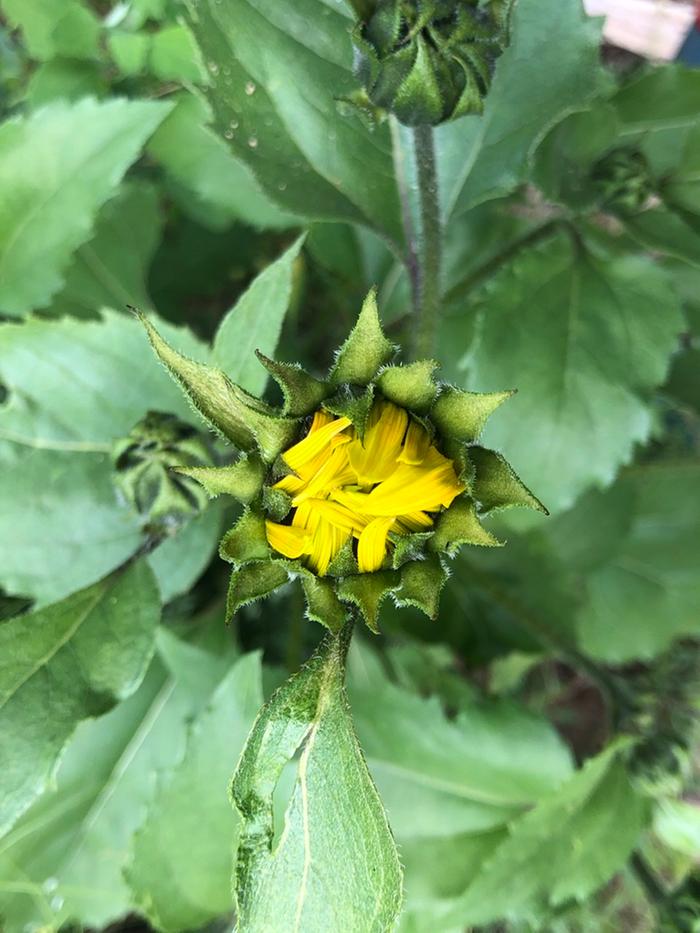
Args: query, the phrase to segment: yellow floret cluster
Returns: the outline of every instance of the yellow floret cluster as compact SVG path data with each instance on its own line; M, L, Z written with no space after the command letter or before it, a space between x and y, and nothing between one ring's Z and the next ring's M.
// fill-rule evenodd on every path
M373 403L362 440L348 417L334 417L324 410L316 411L307 436L283 453L282 459L292 472L274 485L290 496L292 507L286 524L266 521L267 540L274 550L291 559L301 559L318 575L325 576L332 561L351 538L357 541L356 554L359 572L374 572L382 566L396 536L429 531L433 524L435 514L448 507L466 487L459 481L453 462L438 451L425 427L402 408L385 400Z

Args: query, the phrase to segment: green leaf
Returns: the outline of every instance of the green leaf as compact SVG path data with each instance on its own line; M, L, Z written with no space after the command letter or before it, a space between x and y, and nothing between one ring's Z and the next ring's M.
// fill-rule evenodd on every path
M212 695L207 707L193 723L182 760L160 778L159 787L145 821L134 839L132 856L126 873L137 906L158 930L175 931L196 929L232 910L231 880L240 821L231 806L228 791L232 766L237 759L263 700L261 682L260 655L256 653L240 658Z
M401 366L389 366L381 372L377 380L377 385L382 394L388 399L398 405L420 414L426 413L434 402L437 394L437 386L434 380L434 373L438 364L430 359Z
M140 521L117 501L112 479L112 467L107 454L25 449L4 443L0 447L0 584L8 593L32 597L41 605L57 601L101 578L130 557L141 543Z
M509 836L481 866L479 872L461 897L436 912L435 923L445 929L490 923L502 919L532 923L551 907L558 907L573 899L580 900L594 892L623 865L635 845L647 819L648 804L634 792L619 755L620 743L610 746L535 808L512 824Z
M212 356L213 362L245 390L255 395L263 395L268 376L255 354L256 349L270 357L274 355L280 335L284 318L289 306L293 288L295 263L304 240L302 235L274 262L258 275L221 322L214 339Z
M209 424L235 445L246 451L257 445L264 459L271 461L291 443L298 429L297 421L267 413L260 402L231 382L227 376L219 370L202 364L179 353L163 339L153 325L141 315L141 320L145 327L154 350L173 377L180 385L196 410Z
M700 811L696 803L682 800L673 800L669 799L661 802L654 816L654 832L665 845L694 859L698 857L700 850Z
M226 621L228 624L239 609L269 595L288 581L288 573L283 564L273 562L267 559L250 562L232 571L227 598Z
M469 384L482 390L497 389L513 379L519 387L518 395L489 422L483 441L504 451L528 485L534 487L553 511L567 507L589 485L610 483L619 467L630 458L635 444L648 438L653 416L643 396L664 380L670 356L683 325L679 304L666 274L647 260L630 256L601 260L575 246L563 235L522 253L496 275L486 293L474 345L469 360Z
M0 378L9 392L9 398L0 409L0 437L31 447L50 450L82 452L108 452L114 440L127 435L136 422L150 410L169 412L199 427L199 422L152 352L137 320L106 310L98 321L31 319L22 323L0 324ZM206 348L187 329L175 327L153 318L173 345L190 356L200 359L206 358Z
M222 508L220 503L212 503L205 511L194 517L172 537L166 538L147 559L156 577L164 604L189 591L205 570L216 553L222 525Z
M63 748L81 720L102 715L136 690L144 675L154 649L155 632L161 610L157 587L150 570L141 562L43 610L17 617L0 626L0 726L6 748L1 779L0 835L4 834L48 784L54 773Z
M577 620L580 644L587 653L614 664L637 658L649 659L665 650L676 637L700 633L700 583L697 572L700 551L697 530L700 520L700 468L695 464L661 464L628 471L609 491L589 495L552 530L555 545L563 549L573 521L579 539L578 550L586 544L595 561L584 580L586 599ZM601 512L616 516L617 533L602 551L597 543L600 539L600 527L594 516Z
M147 289L148 270L160 240L161 222L159 195L155 187L145 182L136 180L123 184L115 197L104 206L97 217L93 238L78 249L66 270L64 286L51 302L50 313L57 316L68 315L83 317L93 316L105 307L124 309L129 305L149 310L154 306Z
M258 457L242 455L234 464L218 468L214 467L181 467L176 471L197 480L212 497L224 494L232 496L242 503L248 504L261 492L265 471L264 465Z
M221 541L219 552L222 558L237 567L254 560L263 561L269 557L270 552L265 527L265 517L260 511L253 509L246 509L233 527L224 536Z
M176 99L176 105L160 126L149 142L147 151L164 167L170 178L193 194L202 209L195 219L202 215L207 216L212 227L217 228L229 225L232 219L242 220L254 227L286 227L295 225L296 219L290 214L284 213L263 194L251 171L245 163L233 157L223 141L206 125L209 121L208 108L197 96L184 93ZM181 202L176 188L172 195Z
M40 64L33 73L27 85L26 95L28 104L33 111L58 100L76 101L84 97L91 96L99 98L104 97L107 91L107 84L98 62L56 58Z
M192 34L186 26L178 23L163 27L151 36L149 61L150 69L159 80L181 82L185 84L206 81L206 71Z
M372 288L365 299L356 323L348 338L339 350L335 363L330 373L330 379L336 385L343 383L366 385L374 378L380 368L389 361L394 354L395 348L384 334L379 317L376 299L376 292Z
M344 685L345 654L352 629L347 626L339 636L327 636L317 655L279 689L263 709L248 740L233 781L232 794L243 820L236 877L239 928L249 932L274 929L284 916L289 926L313 933L341 928L362 933L392 929L401 905L401 870L397 853L379 797L371 781L351 723ZM273 850L272 795L283 768L300 748L296 783L286 814L284 834Z
M494 411L514 394L513 390L488 393L466 392L450 386L446 386L431 409L430 416L438 429L445 437L454 438L461 441L470 442L477 440L484 428L488 419Z
M547 509L524 485L505 459L497 452L473 445L467 453L474 467L473 494L484 512L515 506L525 506L548 515Z
M19 315L46 305L63 284L63 273L72 252L89 238L98 209L114 192L125 171L136 158L142 146L171 108L168 104L117 99L104 103L86 99L74 104L56 103L31 116L11 120L0 126L0 185L13 196L4 198L0 211L0 310L7 315Z
M499 547L503 544L493 535L482 526L477 513L475 504L471 499L464 497L458 497L447 510L440 514L436 521L434 534L430 540L429 548L438 552L445 552L452 558L463 544L490 547Z
M233 0L225 4L205 0L191 7L191 26L209 70L210 86L206 89L219 132L227 138L235 155L248 164L266 193L286 210L311 218L365 222L398 243L403 242L398 195L394 177L389 129L384 125L371 132L359 119L345 117L340 113L336 102L358 87L352 73L352 50L348 34L347 12L322 0L286 0L272 6L264 0Z
M424 560L410 561L401 568L401 585L395 595L398 604L404 606L413 606L419 609L431 620L436 620L438 613L440 593L447 580L448 574L437 557L430 557Z
M379 612L382 602L396 591L400 584L400 577L396 571L378 571L373 573L357 573L343 577L338 586L338 596L343 602L352 604L359 612L369 629L377 635L379 631L378 624Z
M648 70L630 80L610 99L620 122L623 135L636 138L669 129L677 130L698 124L698 108L700 104L700 80L695 70L677 62Z
M483 117L470 116L438 128L437 137L444 197L443 208L446 215L460 215L481 202L508 193L524 180L530 159L541 138L556 122L575 110L583 109L607 84L599 61L600 23L586 18L579 0L519 0L514 9L510 45L499 59L492 85L486 100Z
M358 734L373 777L388 810L393 829L401 843L409 839L442 838L465 832L480 833L504 826L533 803L553 791L571 772L570 755L552 727L543 719L506 701L461 701L459 714L448 719L437 697L426 698L390 682L370 649L353 646L349 667L349 693Z
M281 363L271 359L256 350L256 355L260 363L276 381L282 392L284 400L284 414L295 417L309 415L320 407L321 403L327 396L329 392L328 384L317 379L309 374L298 364Z
M84 924L101 927L134 909L133 899L122 876L133 838L158 787L153 776L174 767L184 756L188 726L200 711L223 676L230 670L234 654L218 617L213 627L187 626L198 633L198 644L186 644L162 628L158 634L158 654L138 691L99 720L82 722L62 759L55 783L19 821L0 847L0 877L3 883L3 916L8 933L19 933L30 923L43 923L55 928L78 916Z
M337 596L333 584L327 580L318 577L310 572L300 574L306 602L306 617L325 625L332 633L338 633L347 621L347 613Z
M78 59L99 57L98 47L100 24L96 15L79 0L2 0L2 8L13 26L22 30L24 42L31 56L45 60L60 55Z

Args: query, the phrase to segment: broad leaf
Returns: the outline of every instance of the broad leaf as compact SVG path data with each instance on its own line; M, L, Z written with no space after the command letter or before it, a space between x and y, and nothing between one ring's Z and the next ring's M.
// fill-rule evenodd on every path
M159 788L144 824L137 833L127 876L137 904L157 929L168 931L192 930L231 911L233 900L231 881L239 823L228 796L231 771L238 758L262 701L260 655L250 653L238 661L214 693L207 707L193 723L182 761L160 778Z
M662 382L683 324L679 304L666 274L647 260L630 257L599 260L562 235L524 252L495 276L485 293L476 339L470 355L468 385L480 391L495 391L514 382L519 394L491 419L484 436L484 444L503 450L527 485L536 488L551 511L565 509L589 485L610 483L619 467L630 458L634 444L649 437L653 415L643 395Z
M20 616L0 626L0 730L3 746L3 767L0 779L0 835L4 834L47 785L55 771L62 749L81 720L102 715L137 689L152 656L160 609L157 587L150 571L142 561L46 609Z
M187 210L189 204L181 196L181 188L187 190L196 200L196 218L215 228L225 227L234 219L242 220L254 227L283 227L295 225L295 217L281 211L263 194L248 166L233 156L222 139L218 138L208 126L208 113L205 104L193 95L187 94L179 98L176 106L157 130L148 145L148 152L161 163L170 177L177 183L173 193Z
M172 537L167 537L147 559L156 577L163 602L165 603L187 592L196 582L209 564L215 553L222 529L223 511L222 504L214 501L202 513L194 517Z
M677 636L700 634L700 581L697 570L700 559L700 468L695 464L660 464L629 470L606 493L591 493L552 529L553 544L564 558L571 559L572 541L576 541L574 556L581 562L583 552L589 555L582 567L589 572L582 582L585 600L577 621L581 646L587 652L614 664L637 658L651 658L665 650ZM609 516L605 527L595 516Z
M504 825L525 808L548 793L569 776L571 767L568 753L549 726L544 721L509 704L471 702L454 720L447 719L437 698L426 699L391 684L367 651L353 651L349 694L361 744L399 840L445 836L468 831L478 833Z
M125 171L136 158L142 146L170 109L169 104L115 99L102 104L88 98L74 104L55 103L31 116L12 119L0 127L0 185L5 193L0 206L0 312L7 315L19 315L46 305L63 284L63 274L71 253L89 238L98 209L114 192Z
M136 551L142 539L139 519L118 503L111 476L112 466L106 453L35 450L4 443L0 447L0 584L8 593L32 597L40 604L51 603L93 583L122 563Z
M493 83L487 98L483 117L470 116L441 127L436 137L440 154L444 213L448 216L461 214L485 200L508 193L525 178L530 157L545 133L562 117L585 106L605 85L604 73L599 62L600 24L586 18L579 0L519 0L513 12L511 44L498 61Z
M147 277L150 264L160 239L161 227L160 205L157 191L153 185L140 181L125 182L116 196L103 207L96 220L93 238L78 249L66 271L64 288L54 297L49 310L52 315L92 316L107 307L123 310L129 305L146 310L154 307L147 288Z
M247 933L274 929L283 917L290 929L322 933L338 929L379 933L393 927L401 904L401 867L381 803L372 783L353 730L343 684L346 649L350 632L347 628L338 636L328 636L316 656L274 694L260 715L246 745L232 785L233 798L243 818L236 876L239 928ZM300 750L296 781L281 840L273 847L272 794L283 767Z
M209 69L210 85L207 91L219 131L229 142L236 156L247 163L268 195L284 208L305 217L365 222L398 243L402 240L398 194L394 178L389 131L385 125L370 132L358 117L340 114L337 101L358 88L351 71L352 55L348 21L344 9L318 0L230 0L225 4L204 0L192 5L191 25Z
M21 933L28 923L39 922L57 928L71 918L79 918L83 924L100 927L135 908L122 874L132 839L157 789L154 775L175 765L184 755L188 724L203 708L215 687L230 667L234 656L229 642L212 634L223 632L218 618L214 630L200 646L186 644L162 629L158 635L159 652L139 690L100 721L82 723L62 759L55 786L34 804L0 845L0 885L3 890L3 914L7 933Z
M256 349L269 357L274 356L284 319L292 296L294 265L303 241L300 236L278 259L259 274L222 321L214 339L212 361L244 389L255 395L262 396L268 377L267 373L255 355Z
M460 898L435 910L435 928L447 929L486 924L498 920L536 922L551 907L557 907L573 899L582 899L592 893L623 865L635 844L647 818L648 804L634 792L620 757L620 746L612 745L598 757L591 760L556 792L512 825L510 835L481 866L475 878Z
M77 59L99 57L98 47L100 24L97 17L82 0L2 0L1 6L13 26L21 29L26 47L32 56L39 59L49 59L59 56Z

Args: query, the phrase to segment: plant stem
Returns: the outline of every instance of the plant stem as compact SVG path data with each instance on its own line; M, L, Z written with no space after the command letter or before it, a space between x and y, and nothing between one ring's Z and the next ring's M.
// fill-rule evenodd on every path
M650 902L657 910L662 909L667 902L669 898L668 894L642 855L638 852L634 852L630 859L630 865L637 879L644 890L647 897Z
M416 159L419 191L421 223L418 287L414 300L414 306L417 319L413 344L413 358L431 358L435 352L438 320L441 298L441 272L442 236L433 131L428 124L414 127L414 146Z
M419 265L416 244L416 239L406 173L404 151L401 136L401 130L399 122L394 116L390 114L389 122L392 144L392 153L394 170L400 202L402 222L406 243L405 263L409 277L414 304L418 301L419 290Z

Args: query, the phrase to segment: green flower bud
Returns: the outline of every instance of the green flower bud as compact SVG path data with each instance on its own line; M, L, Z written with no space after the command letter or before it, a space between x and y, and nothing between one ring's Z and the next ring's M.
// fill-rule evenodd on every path
M500 455L479 445L479 436L488 418L513 392L473 393L442 384L435 378L436 362L426 360L406 365L391 364L397 348L384 336L373 291L368 294L355 326L326 377L319 380L298 367L257 356L282 389L284 407L276 409L242 391L222 372L181 356L143 319L155 351L207 422L242 452L236 464L219 468L191 467L180 472L201 483L210 495L230 494L246 506L239 520L223 537L219 554L233 566L226 617L294 578L301 580L309 617L337 632L354 612L375 632L381 602L390 596L398 605L415 605L432 619L437 615L439 594L448 577L448 562L463 545L494 547L502 544L480 523L485 513L519 504L546 511Z
M609 152L595 164L591 176L594 187L605 208L622 215L632 214L640 211L655 192L655 185L645 156L634 147L622 147Z
M354 72L365 88L370 102L393 113L405 125L435 125L469 114L481 114L495 64L508 42L509 18L512 0L356 0L353 4L360 21L352 33L355 52Z
M151 411L134 426L128 436L115 442L112 451L112 458L115 470L115 482L120 493L136 512L147 518L149 522L166 526L175 525L201 510L206 505L207 495L197 481L176 471L177 468L209 465L212 461L211 449L202 434L173 415Z

